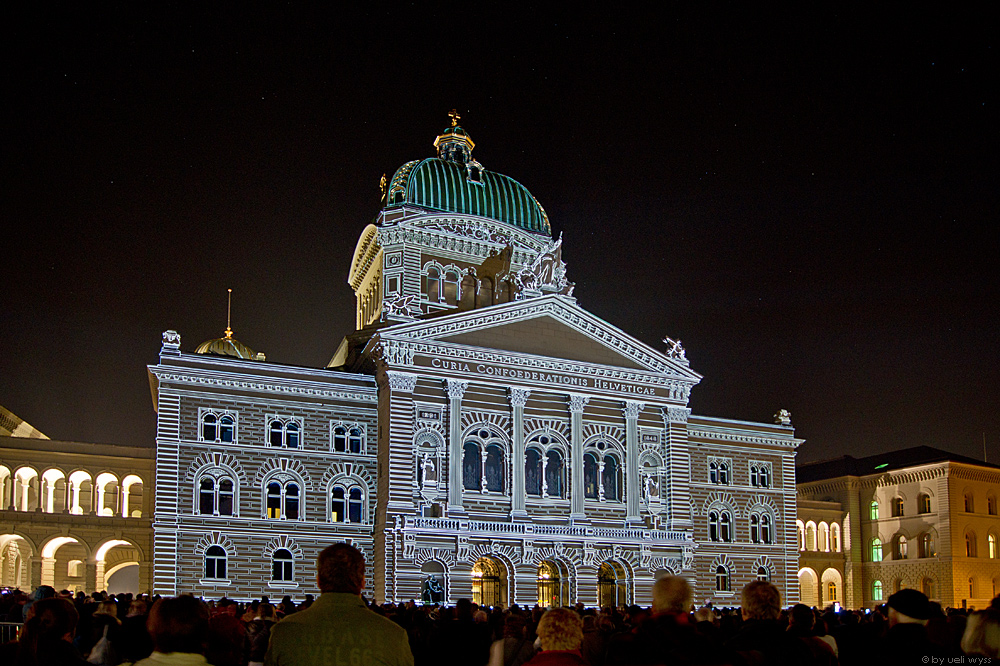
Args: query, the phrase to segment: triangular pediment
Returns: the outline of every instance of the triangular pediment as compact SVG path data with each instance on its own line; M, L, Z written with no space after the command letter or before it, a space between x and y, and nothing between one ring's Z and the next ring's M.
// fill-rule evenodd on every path
M546 296L387 327L379 332L380 337L440 342L491 350L501 350L520 355L538 356L634 370L659 372L698 381L701 377L690 369L684 360L672 358L652 348L578 306L574 299L558 295Z

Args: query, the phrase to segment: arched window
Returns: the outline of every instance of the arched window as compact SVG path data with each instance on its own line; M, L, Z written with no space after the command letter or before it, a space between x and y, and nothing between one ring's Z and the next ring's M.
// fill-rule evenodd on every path
M827 602L836 602L838 598L837 582L833 581L829 581L827 584Z
M347 520L346 505L346 492L344 488L340 486L334 486L331 490L331 522L343 522Z
M750 468L750 478L751 486L755 487L759 487L759 467L753 464Z
M718 472L719 484L724 485L729 485L730 481L730 466L728 462L723 461L718 464Z
M770 515L766 514L761 514L761 539L764 544L773 544L773 538L772 523Z
M927 493L923 493L918 496L918 513L922 514L926 514L931 512L931 504L930 497Z
M806 526L806 550L813 551L817 551L816 526L810 521Z
M463 486L465 490L475 490L477 491L481 489L482 465L482 460L479 445L474 442L467 442L464 444L463 457Z
M817 550L825 552L829 552L829 527L825 521L818 524L818 539Z
M456 305L458 296L458 287L459 277L458 273L452 270L450 270L445 272L444 291L444 301L450 305Z
M893 559L906 559L907 555L908 545L905 536L900 535L897 538L894 545Z
M934 557L935 555L935 548L932 536L930 533L924 533L920 538L919 556L923 558Z
M343 426L339 425L333 427L333 432L332 436L333 442L333 448L334 452L347 452L347 429Z
M269 428L269 445L275 447L295 449L299 448L301 428L297 420L293 419L271 418Z
M934 586L933 579L926 577L921 581L921 591L931 600L934 596Z
M976 548L976 539L974 534L970 532L965 533L966 555L968 557L977 557Z
M546 487L546 492L549 497L555 497L559 498L563 497L563 463L561 454L555 450L550 450L546 455L545 477Z
M760 516L757 514L751 514L750 519L750 534L751 542L756 543L760 543L761 540L760 535Z
M709 536L710 540L720 542L731 542L733 533L732 516L727 510L713 510L709 512Z
M987 509L989 515L997 515L997 499L995 495L989 495L987 498Z
M720 565L716 567L716 592L726 592L730 591L730 578L728 569L724 566Z
M235 494L233 481L229 478L224 476L217 478L210 476L203 476L199 484L198 513L202 515L213 515L230 516L234 515L234 500Z
M428 301L432 303L438 303L441 299L441 284L440 275L437 268L431 266L428 270L426 280L426 293Z
M212 413L205 413L202 417L202 440L213 442L218 441L218 417Z
M831 530L830 534L831 540L831 547L834 552L841 552L840 535L840 528L839 523L833 522L835 523L831 523Z
M226 579L227 571L227 556L226 552L221 546L213 545L208 548L205 553L205 579Z
M968 513L974 513L974 500L973 496L971 492L967 492L964 496L964 511Z
M361 523L363 520L363 492L359 487L355 487L350 490L348 505L348 518L350 523Z
M363 434L361 429L355 427L350 429L348 433L348 449L350 453L355 453L359 454L362 453L363 443Z
M879 505L877 501L871 501L870 506L869 514L871 520L879 520Z
M760 487L765 488L771 488L771 476L770 467L767 465L761 465L759 471L759 479Z
M879 579L872 582L872 599L875 601L881 601L883 598L883 588L882 583Z
M204 515L214 515L215 511L215 480L209 476L201 480L199 494L199 514Z
M712 460L709 464L709 475L710 483L717 484L719 483L719 462Z
M892 500L891 509L892 517L902 517L904 514L904 503L902 498L897 497Z
M605 500L619 500L619 474L618 463L615 457L611 455L605 455L604 460L602 478L602 482Z
M278 549L274 551L272 558L272 581L279 582L292 582L294 579L294 559L290 551L286 549Z
M234 515L234 500L235 496L234 487L234 482L228 478L223 478L219 480L218 507L219 515L226 516L230 516Z
M504 458L502 449L496 444L487 445L485 465L486 490L490 492L504 492Z
M235 441L235 418L227 413L219 418L219 440L223 443L231 443Z
M797 538L800 552L805 550L805 529L804 524L800 521L796 521L797 533Z
M283 483L277 480L273 480L266 484L266 516L271 519L282 519L295 520L299 519L300 491L299 484L293 481L287 481Z
M988 555L990 559L997 559L998 555L997 546L997 538L995 534L988 534Z
M584 490L585 498L594 499L598 499L599 496L598 483L599 466L597 456L591 453L586 453L583 458Z
M460 308L469 310L474 309L475 305L476 279L472 275L466 274L462 279L460 297Z
M883 557L882 546L882 542L878 537L872 539L870 547L870 551L871 561L876 562L881 562Z
M770 574L767 568L763 566L759 566L757 570L757 580L762 581L770 581Z
M542 496L542 461L541 454L536 448L528 448L525 454L525 489L527 495L538 496Z

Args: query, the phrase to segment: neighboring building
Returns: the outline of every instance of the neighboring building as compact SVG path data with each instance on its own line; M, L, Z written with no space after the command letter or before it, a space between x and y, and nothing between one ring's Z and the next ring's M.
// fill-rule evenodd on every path
M997 496L1000 491L1000 467L928 447L917 447L860 459L848 457L798 466L798 537L801 554L799 579L803 603L826 606L836 600L849 607L867 607L884 602L890 594L903 588L916 588L947 607L985 607L1000 588L1000 519L997 508Z
M473 142L456 119L435 141L439 156L405 163L387 184L383 210L361 234L348 278L357 296L357 331L345 337L326 370L267 363L228 334L189 353L180 351L180 335L165 332L159 363L149 368L158 417L155 534L155 592L243 598L314 591L313 556L328 543L348 539L366 551L373 565L370 590L377 600L472 598L483 604L645 603L655 577L669 571L692 579L698 598L736 605L741 586L759 577L773 580L789 602L797 598L794 457L798 443L785 411L773 425L691 415L687 400L701 377L691 369L680 344L668 340L665 352L652 348L578 306L545 212L525 187L472 159Z
M38 435L0 438L0 586L30 589L45 583L59 589L129 591L149 590L152 582L152 532L151 525L154 451L149 448L57 441Z

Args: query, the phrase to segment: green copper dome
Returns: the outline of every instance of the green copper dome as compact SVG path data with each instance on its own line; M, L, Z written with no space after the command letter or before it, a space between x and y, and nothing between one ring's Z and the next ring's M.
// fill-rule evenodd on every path
M453 116L453 126L446 128L433 144L438 150L438 157L408 162L396 171L389 184L386 208L411 205L435 211L473 215L500 221L534 233L542 233L551 236L551 228L544 209L525 187L511 178L488 170L472 158L473 142L466 131L455 123Z

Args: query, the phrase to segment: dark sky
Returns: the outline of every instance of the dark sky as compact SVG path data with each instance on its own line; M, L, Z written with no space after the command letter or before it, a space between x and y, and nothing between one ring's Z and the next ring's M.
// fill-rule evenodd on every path
M156 362L162 330L177 329L187 351L226 328L226 288L234 289L233 326L238 339L280 363L323 367L354 320L354 297L345 280L357 238L379 209L379 179L409 160L433 155L432 142L457 107L484 166L521 181L547 209L581 305L658 349L665 334L683 341L693 368L705 377L690 399L696 413L768 422L779 407L791 410L804 460L930 445L981 458L984 432L993 462L1000 462L1000 315L996 15L940 6L936 13L843 13L829 6L768 10L696 3L596 12L481 3L323 10L292 2L268 11L158 3L101 3L98 10L67 4L4 17L0 212L4 221L0 403L55 439L152 445L156 428L144 366Z

